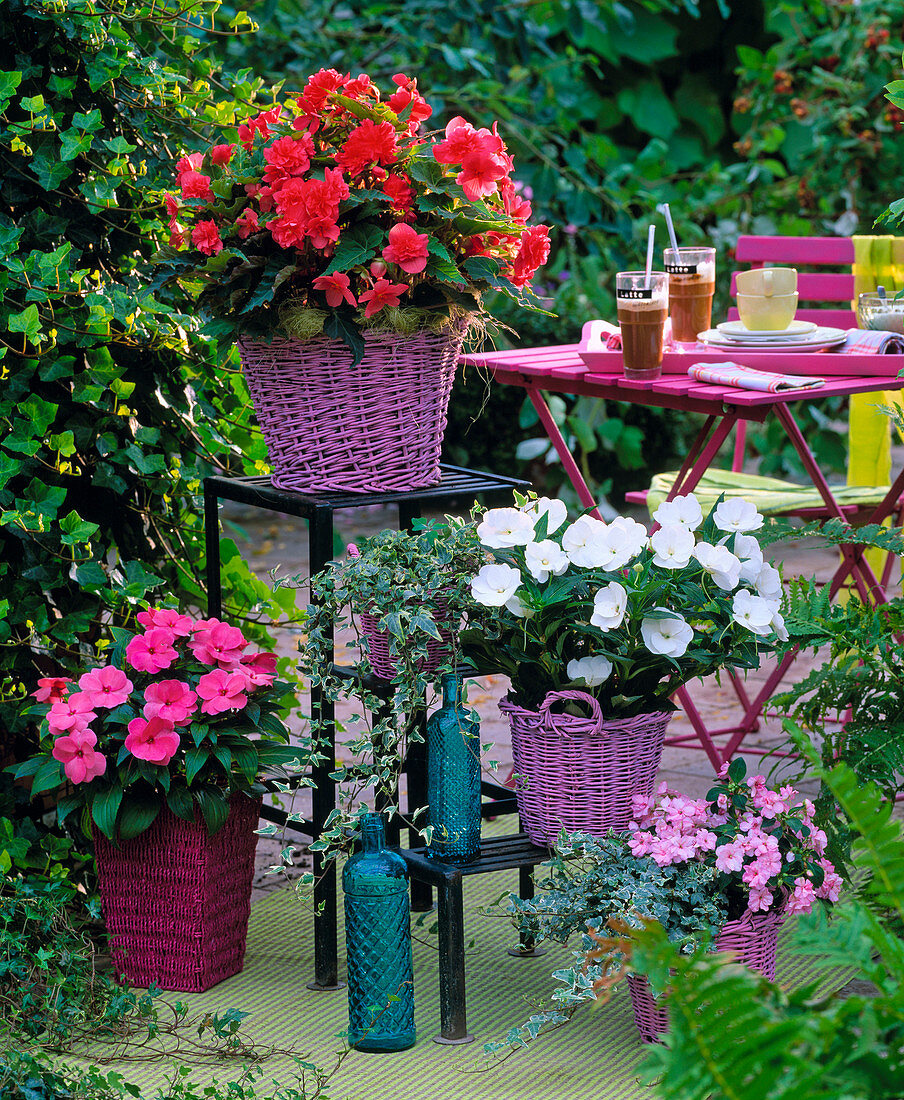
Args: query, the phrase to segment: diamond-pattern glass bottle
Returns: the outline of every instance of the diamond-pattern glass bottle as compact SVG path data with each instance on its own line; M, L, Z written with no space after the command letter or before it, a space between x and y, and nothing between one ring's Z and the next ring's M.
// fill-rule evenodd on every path
M452 673L442 677L442 705L428 720L426 733L428 762L428 823L433 826L432 840L427 850L428 856L454 864L468 863L479 857L481 821L480 760L480 734L478 720L465 706L465 691L460 673Z
M414 1018L412 962L407 868L402 858L386 848L384 823L380 814L373 813L361 815L362 850L348 858L342 877L345 905L349 1009L348 1044L362 1051L400 1051L413 1046L416 1040Z

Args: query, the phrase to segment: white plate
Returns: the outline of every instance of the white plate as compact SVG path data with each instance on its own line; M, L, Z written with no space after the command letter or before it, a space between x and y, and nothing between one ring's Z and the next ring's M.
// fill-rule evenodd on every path
M781 348L792 344L796 345L814 342L837 341L847 337L845 330L827 327L816 327L813 331L798 335L788 335L766 339L759 338L747 339L723 333L714 328L698 335L698 339L708 342L717 343L724 346L771 349Z
M805 342L788 343L764 345L744 344L734 341L711 338L706 334L700 334L701 341L711 347L726 352L762 353L773 352L812 352L826 350L842 345L846 338L844 334L833 338L822 338Z
M729 336L749 337L754 338L800 336L804 334L813 332L818 327L816 323L796 320L792 321L788 328L783 330L748 330L740 320L720 323L716 326L718 331L723 334Z

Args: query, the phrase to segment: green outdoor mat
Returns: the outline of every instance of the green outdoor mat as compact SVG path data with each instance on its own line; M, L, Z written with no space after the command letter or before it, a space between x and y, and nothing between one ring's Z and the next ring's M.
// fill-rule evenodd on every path
M541 958L517 959L506 952L518 939L507 920L480 912L508 889L517 889L517 871L465 877L465 942L474 941L467 954L467 1024L476 1041L464 1046L441 1046L432 1042L440 1027L437 940L425 930L434 921L431 913L422 928L415 927L414 963L417 1045L395 1055L352 1052L329 1085L329 1100L631 1100L657 1097L656 1091L639 1085L635 1069L645 1050L635 1030L627 989L619 990L607 1006L582 1006L571 1023L540 1038L529 1050L517 1052L499 1064L487 1066L482 1044L499 1040L532 1014L526 999L544 999L556 985L550 973L572 963L571 949L552 944ZM237 1009L250 1014L242 1030L257 1042L290 1048L322 1067L330 1066L344 1042L337 1036L347 1027L347 991L312 992L305 987L313 975L312 916L289 889L279 889L252 907L244 971L203 994L164 994L167 1000L187 1002L191 1011ZM142 1086L142 1096L152 1097L172 1072L172 1063L116 1063L124 1078ZM811 964L787 952L788 925L781 937L777 979L797 985L813 977ZM240 1076L235 1063L193 1068L192 1080L225 1082ZM293 1083L290 1060L276 1055L264 1062L265 1080ZM837 971L823 979L825 989L839 988L851 974ZM340 971L344 971L344 946L340 935Z

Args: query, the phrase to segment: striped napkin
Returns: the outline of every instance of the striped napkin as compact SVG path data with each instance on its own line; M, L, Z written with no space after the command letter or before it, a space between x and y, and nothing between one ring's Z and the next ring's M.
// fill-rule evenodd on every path
M771 393L790 390L819 388L824 384L825 378L818 377L777 374L731 362L718 364L700 363L690 365L687 372L690 377L698 381L714 384Z
M844 345L835 350L841 353L852 354L899 354L904 353L904 336L882 330L852 329L848 331Z

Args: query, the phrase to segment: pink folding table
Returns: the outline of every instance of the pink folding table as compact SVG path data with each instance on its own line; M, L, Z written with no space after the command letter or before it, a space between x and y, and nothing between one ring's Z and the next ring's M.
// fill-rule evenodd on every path
M852 509L838 504L791 411L794 404L825 397L903 389L904 380L895 377L903 362L898 356L866 354L763 352L666 352L661 379L653 382L633 382L623 378L621 353L600 351L582 357L576 344L467 355L466 362L488 368L497 382L525 388L581 502L592 510L596 503L547 405L546 393L566 393L699 413L705 418L666 499L692 492L734 427L777 417L826 506L817 512L844 520ZM739 676L732 679L743 713L739 723L720 729L709 730L685 688L677 694L695 732L669 739L669 743L704 748L716 769L733 755L749 732L756 730L764 707L795 657L791 653L780 662L755 697L749 697ZM733 361L768 371L825 377L826 385L817 389L767 393L697 382L686 375L688 363ZM886 602L885 587L875 575L859 546L842 546L842 561L829 586L833 596L850 577L863 601ZM878 523L891 515L904 489L903 470L878 506L864 517L860 509L858 519ZM723 746L713 740L719 735L728 737ZM700 746L686 744L696 739Z

